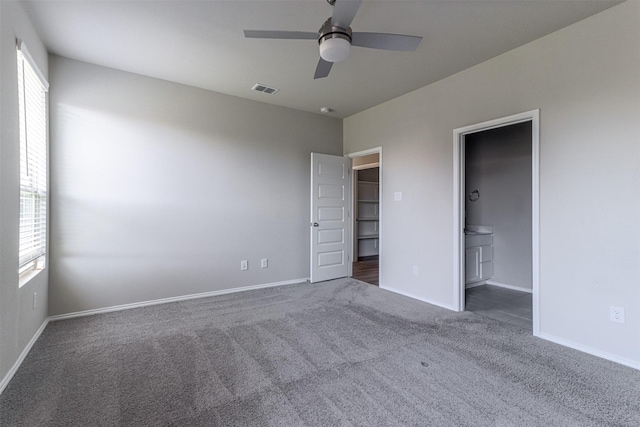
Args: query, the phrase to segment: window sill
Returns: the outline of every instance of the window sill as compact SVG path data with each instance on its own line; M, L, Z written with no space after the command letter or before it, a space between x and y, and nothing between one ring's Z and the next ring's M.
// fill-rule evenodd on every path
M35 268L40 262L44 263L44 259L41 261L39 260L35 262L34 266L19 274L19 288L23 287L26 284L34 278L41 272L44 270L44 265L40 268Z

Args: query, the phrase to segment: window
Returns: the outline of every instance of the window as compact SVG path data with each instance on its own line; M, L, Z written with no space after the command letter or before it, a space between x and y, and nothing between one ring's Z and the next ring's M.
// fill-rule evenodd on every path
M47 206L47 112L46 95L48 84L31 58L22 41L18 39L17 48L18 96L20 148L20 205L19 228L19 272L21 285L35 273L44 268L44 258L46 250Z

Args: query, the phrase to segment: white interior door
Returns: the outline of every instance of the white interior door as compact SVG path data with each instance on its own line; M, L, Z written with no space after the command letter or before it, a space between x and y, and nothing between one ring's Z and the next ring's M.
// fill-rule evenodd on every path
M351 200L351 158L314 153L311 153L311 255L310 278L311 283L348 276L350 259L349 250L349 235Z

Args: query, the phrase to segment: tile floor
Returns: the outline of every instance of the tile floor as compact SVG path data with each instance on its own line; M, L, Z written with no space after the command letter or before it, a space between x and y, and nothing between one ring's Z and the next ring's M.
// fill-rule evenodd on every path
M466 310L473 312L479 315L502 321L527 330L532 330L532 294L490 285L481 285L466 290Z

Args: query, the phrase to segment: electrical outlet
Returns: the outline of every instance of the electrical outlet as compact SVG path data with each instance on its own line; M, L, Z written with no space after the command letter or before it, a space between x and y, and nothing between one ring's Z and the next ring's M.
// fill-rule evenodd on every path
M414 276L418 276L419 274L419 270L418 266L415 266L414 264L413 269L413 274Z
M268 268L268 260L267 258L263 258L262 260L261 258L261 268Z
M34 292L33 294L32 309L35 309L37 304L37 292Z
M249 270L248 269L248 261L246 260L242 260L241 263L241 271Z
M625 313L624 308L620 307L612 306L610 306L610 321L616 323L625 324Z

